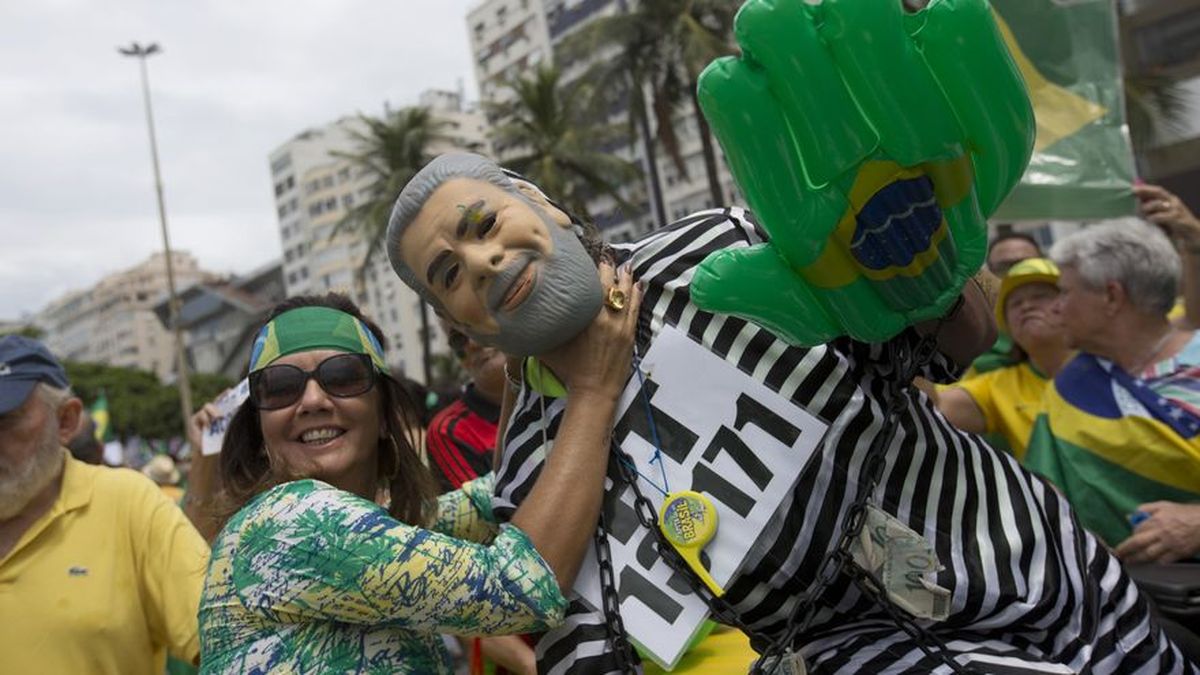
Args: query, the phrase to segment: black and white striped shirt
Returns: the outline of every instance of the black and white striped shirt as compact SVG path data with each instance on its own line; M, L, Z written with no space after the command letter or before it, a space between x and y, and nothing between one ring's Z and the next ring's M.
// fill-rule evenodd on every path
M977 672L1191 673L1191 668L1150 618L1144 600L1107 550L1078 526L1067 504L1048 484L1021 469L1011 457L952 427L924 396L914 396L902 417L872 502L930 540L944 566L936 581L953 593L948 620L928 624L962 663L973 663ZM766 237L745 211L734 208L696 213L635 243L617 246L618 255L632 260L635 277L646 284L639 346L644 350L666 324L675 327L712 352L830 426L816 456L803 467L795 487L729 585L725 597L752 628L768 636L777 635L826 555L834 548L848 508L855 498L858 472L871 441L883 429L885 381L892 368L885 347L844 340L810 349L789 346L769 331L737 318L704 312L691 303L687 287L698 264L713 251L762 243ZM945 671L843 577L827 590L812 629L798 640L811 673L924 673ZM546 399L527 389L522 392L506 433L506 447L496 486L496 515L507 520L534 483L560 423L566 401ZM574 597L565 625L547 634L538 646L539 673L614 673L602 615ZM939 354L923 374L936 382L952 379L956 367ZM916 341L910 330L895 339Z

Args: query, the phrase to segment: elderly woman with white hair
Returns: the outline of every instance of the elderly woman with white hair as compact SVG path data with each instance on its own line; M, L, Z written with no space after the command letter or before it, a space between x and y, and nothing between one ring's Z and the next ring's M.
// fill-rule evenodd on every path
M1025 460L1028 467L1052 480L1066 495L1084 525L1101 536L1127 561L1173 561L1200 553L1200 527L1180 526L1184 520L1200 524L1200 476L1200 336L1173 326L1166 317L1174 304L1181 274L1181 260L1164 233L1143 222L1120 222L1086 228L1060 241L1050 253L1061 269L1058 306L1068 342L1081 353L1059 372L1045 398L1045 412L1035 425Z

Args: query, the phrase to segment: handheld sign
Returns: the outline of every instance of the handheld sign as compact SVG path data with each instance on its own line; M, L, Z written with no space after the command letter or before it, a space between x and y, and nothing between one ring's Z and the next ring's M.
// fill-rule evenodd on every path
M662 491L676 497L688 491L709 501L721 520L704 549L708 565L703 567L717 588L727 587L783 504L789 503L793 487L819 448L828 425L670 325L660 329L640 363L645 382L633 377L621 397L613 438L639 469L638 484L643 495L653 495L659 488L644 476L658 474L661 461ZM631 639L644 655L670 671L703 626L710 610L684 577L669 566L655 549L659 537L639 522L632 489L623 482L608 482L604 499L606 528L623 623ZM582 601L598 612L603 607L599 568L594 562L582 566L573 589ZM706 509L687 502L693 528ZM681 526L679 537L693 546L702 540L685 535ZM594 548L585 560L596 561ZM697 565L701 544L694 549Z
M659 526L667 538L697 575L718 598L723 595L724 591L711 576L700 560L700 553L716 533L718 521L717 509L705 496L695 491L688 490L669 494L661 507L659 517Z
M229 422L236 411L249 396L249 390L248 379L243 379L239 384L223 393L213 402L219 413L205 430L202 439L201 454L205 456L214 455L220 453L224 436Z

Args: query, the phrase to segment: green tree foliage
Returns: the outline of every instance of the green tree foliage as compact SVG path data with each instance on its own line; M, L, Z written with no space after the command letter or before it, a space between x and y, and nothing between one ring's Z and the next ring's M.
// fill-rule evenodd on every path
M137 369L99 364L67 361L64 365L73 389L86 406L90 406L103 391L107 399L113 434L122 438L133 436L164 439L182 435L184 427L180 409L179 392L177 387L162 384L152 372ZM190 380L194 402L200 405L213 399L234 383L219 375L193 373Z
M436 142L446 140L443 131L446 124L425 107L412 107L389 113L380 118L359 114L366 131L351 131L358 148L353 153L334 153L337 157L348 160L355 166L356 176L370 179L369 198L356 204L335 226L331 238L345 232L357 233L367 244L367 249L356 273L356 282L361 287L364 273L381 250L391 209L395 199L403 187L432 157L432 147ZM431 378L428 308L423 301L420 306L420 332L422 343L423 370L426 382Z
M734 17L742 2L731 0L640 0L633 9L597 20L578 33L563 50L567 59L585 58L586 54L600 54L587 79L605 88L628 96L632 114L646 107L644 92L649 92L649 106L656 123L656 138L681 175L687 176L680 140L676 133L674 119L681 107L690 102L699 133L711 197L715 206L725 202L720 184L712 135L696 101L696 85L700 73L714 58L735 53L732 34ZM606 47L617 49L610 59Z
M1177 134L1186 130L1188 121L1195 113L1183 83L1159 75L1140 74L1125 76L1126 113L1131 139L1137 152L1145 152L1156 143L1164 140L1172 134Z
M30 324L21 326L13 330L8 331L0 330L0 336L7 335L17 335L41 341L44 337L44 331L34 325Z
M641 176L639 167L613 154L615 148L628 142L627 128L607 122L606 105L596 105L593 89L583 77L571 83L563 83L559 70L542 64L529 78L519 78L505 83L516 96L511 100L488 105L489 116L498 121L492 132L492 140L498 147L511 148L516 155L505 159L505 165L526 176L567 209L590 221L592 215L587 208L588 199L599 194L609 195L629 214L637 211L618 191L621 186Z
M333 153L338 157L350 161L356 169L356 176L370 179L369 198L358 202L338 223L331 236L346 232L358 233L369 246L359 269L360 276L381 249L389 215L396 196L417 171L432 159L431 148L434 143L444 139L443 130L445 123L437 119L427 108L413 107L390 113L381 118L359 114L366 131L357 130L350 132L358 147L353 153Z

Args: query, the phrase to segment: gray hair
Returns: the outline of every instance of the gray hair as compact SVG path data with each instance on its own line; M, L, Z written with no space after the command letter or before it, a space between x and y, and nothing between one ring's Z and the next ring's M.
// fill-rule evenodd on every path
M59 388L42 382L37 385L36 389L39 396L50 408L52 411L57 412L61 407L65 403L74 395L70 388Z
M1060 266L1070 266L1074 268L1085 285L1093 289L1102 289L1111 280L1122 285L1134 306L1158 314L1167 314L1175 303L1181 274L1181 262L1178 254L1166 236L1157 228L1139 220L1129 219L1087 227L1059 241L1051 248L1050 256Z
M447 181L457 178L464 178L483 181L524 199L511 177L496 163L480 155L469 153L456 152L440 155L418 171L402 190L393 207L386 231L385 242L388 258L396 274L423 299L437 309L441 309L441 304L421 281L417 274L404 263L400 249L400 241L406 229L415 219L433 193Z

